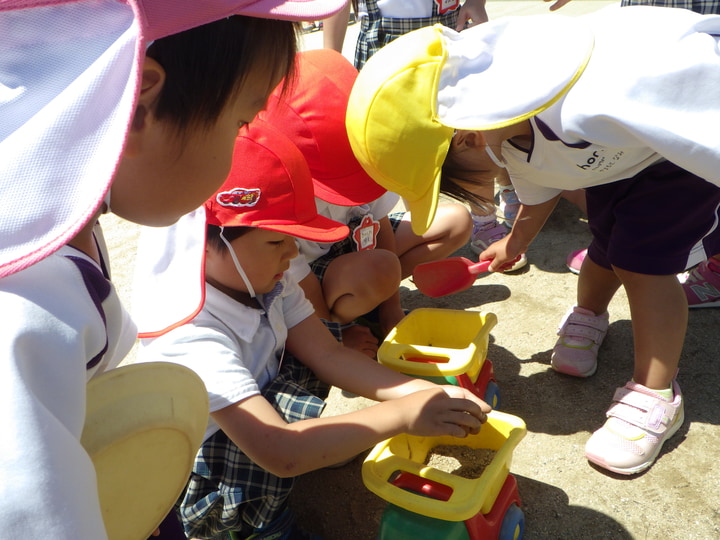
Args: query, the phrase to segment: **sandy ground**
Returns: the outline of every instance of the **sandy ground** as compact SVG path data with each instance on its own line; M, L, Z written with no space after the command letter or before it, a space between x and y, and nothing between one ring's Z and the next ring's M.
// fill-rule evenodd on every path
M556 325L575 298L576 276L567 271L564 260L569 251L585 246L590 238L585 221L575 208L562 202L528 253L529 267L513 275L484 275L467 291L440 299L426 298L407 279L401 286L404 308L433 307L494 312L499 322L492 332L488 358L492 361L501 394L501 410L523 418L529 430L514 452L511 471L517 480L526 518L525 539L666 539L699 540L720 538L720 372L718 364L720 309L692 310L678 379L686 397L686 423L666 445L655 465L648 472L629 478L603 472L590 466L583 456L583 447L590 433L601 425L615 388L624 384L632 374L632 341L630 317L625 296L620 292L610 306L610 331L601 352L598 373L586 381L562 376L550 370L550 353L555 340ZM376 535L385 502L364 488L360 474L362 455L341 468L322 470L299 477L293 504L304 526L330 540L370 540ZM129 301L137 228L107 215L103 220L113 256L113 270L121 297ZM539 1L489 1L490 16L543 12L547 6ZM327 413L336 414L367 405L367 401L332 390ZM571 15L602 7L609 2L574 0L564 10ZM319 46L320 32L307 36L307 48ZM349 27L347 53L354 43L356 25ZM474 258L467 247L456 254Z

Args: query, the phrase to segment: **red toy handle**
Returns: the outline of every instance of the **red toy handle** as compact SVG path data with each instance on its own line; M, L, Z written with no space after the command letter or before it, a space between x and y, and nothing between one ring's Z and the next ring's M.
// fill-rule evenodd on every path
M468 271L472 274L478 274L486 272L493 261L490 259L486 260L483 260L469 266Z
M395 486L402 489L437 500L444 501L448 501L453 493L453 488L435 481L420 477L414 474L404 471L400 471L397 476L390 482Z

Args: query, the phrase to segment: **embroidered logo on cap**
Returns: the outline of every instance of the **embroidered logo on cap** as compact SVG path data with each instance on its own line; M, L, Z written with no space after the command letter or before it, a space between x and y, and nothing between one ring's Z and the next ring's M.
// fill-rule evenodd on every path
M250 207L256 205L260 199L261 189L250 189L236 188L229 191L221 192L217 194L216 199L219 204L223 206L239 207L244 206Z

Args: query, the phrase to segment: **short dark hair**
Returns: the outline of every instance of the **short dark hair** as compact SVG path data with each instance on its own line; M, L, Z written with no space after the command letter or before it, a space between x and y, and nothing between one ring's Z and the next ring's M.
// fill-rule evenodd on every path
M221 227L214 225L207 225L206 232L206 245L218 252L223 252L227 250L227 246L220 238ZM244 226L236 226L232 227L224 227L221 234L229 243L255 229L254 227Z
M193 127L205 128L214 125L230 99L236 96L249 74L256 70L263 70L271 81L284 77L286 81L291 79L297 50L298 26L294 22L239 16L233 16L156 40L147 50L147 56L157 61L166 72L166 81L156 104L154 114L159 119L168 120L181 135Z

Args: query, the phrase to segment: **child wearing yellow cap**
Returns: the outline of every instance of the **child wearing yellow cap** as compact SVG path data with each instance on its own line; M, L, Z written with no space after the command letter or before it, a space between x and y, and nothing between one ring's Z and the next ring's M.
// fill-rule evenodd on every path
M594 239L580 273L576 303L562 321L551 361L555 371L584 378L596 372L598 350L608 330L608 304L620 285L626 289L632 314L635 345L633 378L615 393L606 423L589 438L584 455L600 467L621 474L635 474L652 466L664 443L677 432L684 420L684 404L676 378L687 322L687 301L675 274L719 251L720 147L715 131L720 118L720 57L717 53L720 16L698 15L687 10L638 6L607 9L581 17L507 17L457 33L438 27L416 31L388 45L366 64L353 90L348 110L348 130L357 158L378 183L403 194L409 202L417 232L426 229L434 213L442 184L461 196L505 167L523 204L510 234L481 253L479 257L493 260L490 270L500 270L528 247L548 217L563 190L587 189L589 223ZM678 215L677 208L693 208L692 214Z

